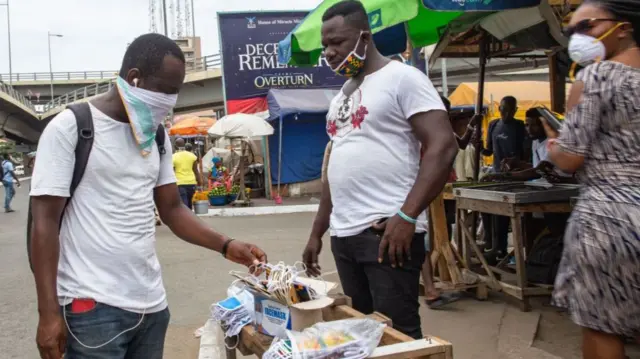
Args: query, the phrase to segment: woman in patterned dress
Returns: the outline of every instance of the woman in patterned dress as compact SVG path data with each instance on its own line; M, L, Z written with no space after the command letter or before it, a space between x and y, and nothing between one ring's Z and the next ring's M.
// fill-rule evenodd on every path
M566 230L563 256L556 280L553 298L555 303L568 309L573 321L583 328L583 359L624 359L623 336L636 338L640 337L640 48L640 0L586 0L574 14L566 31L571 37L569 52L574 61L587 66L579 73L569 96L567 117L559 136L545 123L550 140L548 146L550 158L557 167L568 172L576 172L582 186L581 193Z

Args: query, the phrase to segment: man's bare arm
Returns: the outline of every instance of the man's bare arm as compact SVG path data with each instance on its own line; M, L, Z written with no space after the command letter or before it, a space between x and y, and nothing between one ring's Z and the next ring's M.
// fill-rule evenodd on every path
M329 227L330 223L330 215L332 211L332 203L328 178L328 165L332 147L332 142L329 142L325 150L322 167L322 190L319 208L312 227L311 238L316 238L320 239L325 234Z
M313 223L311 234L310 236L313 238L321 239L324 234L326 233L329 228L330 222L330 217L332 210L332 202L330 193L330 189L328 181L324 181L320 201L319 208Z
M198 161L194 162L192 169L196 177L197 184L198 186L202 186L202 180L198 166Z
M33 228L31 236L31 256L36 286L38 305L38 310L41 316L54 315L58 315L60 310L57 293L57 278L60 246L59 243L59 224L67 199L63 197L45 196L37 196L31 198L31 207L33 223Z
M402 210L405 214L416 219L429 205L443 189L449 177L453 162L458 152L458 147L446 111L435 110L424 113L416 114L409 119L415 135L421 143L424 151L417 179L404 204Z

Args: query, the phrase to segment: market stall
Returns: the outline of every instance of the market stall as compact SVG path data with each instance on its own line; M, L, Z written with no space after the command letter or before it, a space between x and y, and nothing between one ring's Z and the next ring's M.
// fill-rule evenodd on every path
M276 198L280 196L283 185L312 181L321 178L322 162L325 148L328 141L326 130L326 115L332 99L337 95L338 90L318 89L281 90L273 89L268 92L267 98L269 105L269 116L268 121L275 127L274 135L268 138L268 153L265 157L269 158L267 170L268 177L272 184L277 184Z
M429 336L416 340L396 330L388 317L376 312L366 315L352 308L350 298L336 291L339 284L327 281L321 277L309 278L303 268L279 262L261 264L254 273L230 272L233 281L227 290L227 298L211 304L210 317L204 329L208 326L211 334L207 339L209 350L203 353L201 344L201 357L236 359L237 349L244 355L253 355L266 359L316 358L384 358L388 359L421 358L429 359L444 358L453 359L452 345L444 340Z
M525 252L530 255L533 239L529 237L524 229L527 221L532 213L568 213L572 212L571 199L579 194L579 186L575 185L561 184L541 186L535 183L501 183L481 185L454 189L457 203L456 224L456 243L462 243L463 260L470 266L473 262L471 256L472 252L481 263L485 273L484 278L492 289L501 290L506 294L519 300L523 311L530 310L529 298L533 296L550 295L553 286L529 283L525 267ZM487 213L509 217L512 229L513 243L513 251L495 266L489 265L468 227L470 216L468 211ZM508 267L508 259L511 255L515 256L515 271ZM501 276L500 281L495 275ZM511 279L515 278L515 284Z
M209 135L214 138L227 138L231 140L231 148L239 147L239 162L237 167L231 170L224 182L211 189L210 197L223 197L222 188L226 186L226 202L230 202L234 205L240 205L245 206L251 203L250 198L248 198L245 186L245 175L247 170L252 164L247 163L248 151L253 144L253 140L272 135L274 131L273 127L260 117L255 115L243 114L232 114L219 119L208 131ZM239 183L237 188L234 186L236 178Z
M323 318L327 322L349 319L369 318L386 325L379 345L369 358L386 359L418 358L427 359L453 359L453 347L451 343L436 337L428 336L420 340L416 340L392 328L392 320L377 312L365 316L351 307L351 299L343 295L336 295L332 305L323 310ZM239 336L239 343L237 349L244 356L254 355L261 359L272 344L274 338L260 333L252 326L245 326ZM237 359L236 349L227 349L226 359Z
M516 9L492 14L479 20L473 24L450 24L438 44L429 53L429 62L432 66L438 58L450 57L455 58L479 58L479 80L472 90L465 93L475 92L475 100L473 94L466 100L453 105L468 105L475 102L476 108L476 113L490 115L490 111L484 112L480 109L488 104L491 111L492 104L502 98L493 98L485 85L486 63L492 58L518 58L522 60L543 61L550 66L550 83L545 93L549 93L550 102L548 107L559 113L564 112L564 108L568 67L566 48L567 40L560 31L563 19L577 4L575 1L541 1L538 6ZM522 229L523 213L534 212L571 212L567 207L538 195L537 202L527 204L509 203L508 196L495 196L494 200L460 198L459 194L471 189L454 189L457 202L456 228L458 248L471 246L488 275L484 278L492 289L509 292L521 300L523 309L529 309L528 296L536 294L550 294L550 288L529 288L527 283L524 256L523 233ZM510 215L514 241L517 279L515 287L505 282L499 282L494 274L495 270L501 270L509 256L495 267L491 269L476 243L479 212L488 213L505 213ZM479 178L481 152L478 145L476 152L474 180ZM472 268L471 253L463 248L464 254L462 261L467 268ZM513 86L512 95L526 88ZM482 136L482 129L478 128L478 136ZM545 51L533 51L541 48Z

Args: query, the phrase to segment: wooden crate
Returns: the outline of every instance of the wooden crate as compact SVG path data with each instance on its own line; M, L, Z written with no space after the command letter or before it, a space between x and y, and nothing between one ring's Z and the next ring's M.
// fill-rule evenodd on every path
M370 357L378 359L449 359L453 358L452 344L441 339L430 336L420 340L416 340L390 327L392 323L389 318L379 313L365 315L352 308L350 298L343 296L337 296L333 305L323 310L324 321L333 321L347 319L367 317L378 321L387 324L379 346ZM237 349L244 355L255 355L260 358L271 345L273 338L257 332L252 325L244 327L240 335L240 342ZM227 350L227 359L236 359L236 350Z

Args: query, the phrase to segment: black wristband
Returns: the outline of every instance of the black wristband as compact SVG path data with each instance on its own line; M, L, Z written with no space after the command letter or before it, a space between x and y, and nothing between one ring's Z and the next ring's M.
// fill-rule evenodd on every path
M230 238L224 242L221 252L221 253L224 258L226 258L226 256L229 244L235 240L236 239Z

